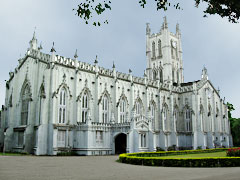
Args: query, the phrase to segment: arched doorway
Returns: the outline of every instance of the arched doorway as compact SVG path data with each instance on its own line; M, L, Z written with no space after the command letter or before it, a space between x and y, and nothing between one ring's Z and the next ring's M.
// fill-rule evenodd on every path
M115 154L127 153L126 152L127 138L126 134L120 133L120 134L116 136L115 141Z

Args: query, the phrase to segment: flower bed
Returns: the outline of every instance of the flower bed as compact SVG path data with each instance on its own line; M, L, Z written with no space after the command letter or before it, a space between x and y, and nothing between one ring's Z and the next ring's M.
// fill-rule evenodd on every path
M178 155L189 154L206 153L217 152L226 151L229 149L223 148L221 149L216 149L200 150L178 151L156 152L133 153L125 154L121 154L119 157L119 161L123 163L133 164L137 165L156 166L177 167L233 167L240 166L240 157L203 157L181 158L167 158L166 156Z
M240 157L240 148L230 148L232 149L228 149L227 154L227 156L232 157Z

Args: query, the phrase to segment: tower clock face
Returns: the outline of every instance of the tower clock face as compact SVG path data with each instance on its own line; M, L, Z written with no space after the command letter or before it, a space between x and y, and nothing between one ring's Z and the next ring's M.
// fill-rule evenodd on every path
M172 41L172 45L175 49L176 47L176 42L174 41Z

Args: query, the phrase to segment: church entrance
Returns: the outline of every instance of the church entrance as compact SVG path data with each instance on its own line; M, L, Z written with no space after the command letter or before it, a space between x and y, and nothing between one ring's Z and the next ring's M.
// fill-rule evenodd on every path
M118 135L117 135L115 139L115 154L127 153L126 152L127 136L127 135L122 133Z

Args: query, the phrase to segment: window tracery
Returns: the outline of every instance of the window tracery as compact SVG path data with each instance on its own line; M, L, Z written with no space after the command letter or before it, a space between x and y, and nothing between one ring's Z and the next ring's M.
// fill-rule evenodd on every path
M66 101L66 96L67 96L65 88L62 88L61 92L60 93L59 108L59 110L58 123L62 124L66 123L66 112L67 108Z

